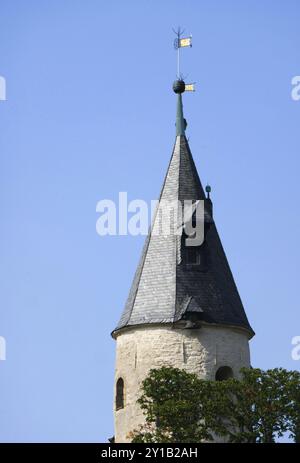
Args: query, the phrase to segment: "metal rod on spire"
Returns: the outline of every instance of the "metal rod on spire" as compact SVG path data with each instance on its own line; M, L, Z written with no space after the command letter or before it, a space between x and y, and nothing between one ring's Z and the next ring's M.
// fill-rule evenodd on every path
M187 123L183 115L182 93L186 91L190 92L195 90L193 83L185 84L183 77L180 72L180 48L185 47L192 47L192 36L186 37L182 37L184 32L179 26L177 31L173 29L176 36L174 43L174 47L177 51L177 80L173 84L173 88L174 92L178 95L177 103L176 126L176 136L184 136Z
M192 36L186 37L182 37L185 31L178 27L177 32L174 28L173 30L176 36L176 38L174 42L174 47L177 51L177 78L181 80L180 65L180 48L185 47L191 47L192 45Z

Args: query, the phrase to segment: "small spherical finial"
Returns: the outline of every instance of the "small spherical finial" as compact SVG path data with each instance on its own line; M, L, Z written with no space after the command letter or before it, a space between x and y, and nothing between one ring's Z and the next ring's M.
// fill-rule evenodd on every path
M211 187L208 183L205 188L205 190L207 194L207 199L211 199L210 198Z
M173 91L177 94L183 93L185 90L185 82L181 79L177 80L173 83Z

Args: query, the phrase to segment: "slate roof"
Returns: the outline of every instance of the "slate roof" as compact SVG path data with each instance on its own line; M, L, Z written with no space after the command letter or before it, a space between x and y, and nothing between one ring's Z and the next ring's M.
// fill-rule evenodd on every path
M160 323L174 323L183 319L189 319L190 314L204 322L245 328L251 338L254 333L248 321L211 213L212 206L211 201L207 200L195 166L186 136L177 134L172 155L159 200L205 200L205 218L206 228L205 242L206 264L205 268L200 269L196 266L187 266L184 259L184 237L173 234L166 236L159 234L153 234L153 228L159 226L161 222L161 215L156 212L151 229L146 239L140 260L133 281L127 301L119 322L112 334L125 327L134 325Z

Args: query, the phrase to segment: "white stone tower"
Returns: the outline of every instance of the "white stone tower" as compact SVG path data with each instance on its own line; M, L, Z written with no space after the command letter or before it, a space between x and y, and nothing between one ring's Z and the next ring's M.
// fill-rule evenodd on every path
M178 95L175 144L160 196L160 205L165 201L192 200L196 205L199 200L204 201L205 212L204 217L205 229L204 242L199 246L187 246L184 232L181 237L173 233L165 236L153 232L153 228L159 225L163 219L158 209L155 215L151 231L147 237L139 264L137 268L126 305L119 322L112 335L116 342L116 358L114 398L115 442L130 442L129 433L143 423L144 417L137 403L141 383L151 368L167 365L185 369L207 379L222 380L232 376L237 377L241 367L250 367L250 358L248 341L254 334L248 321L229 266L213 219L210 187L205 188L209 196L206 197L193 160L185 133L186 122L183 116L182 97L185 87L184 81L179 80L174 83L174 90Z

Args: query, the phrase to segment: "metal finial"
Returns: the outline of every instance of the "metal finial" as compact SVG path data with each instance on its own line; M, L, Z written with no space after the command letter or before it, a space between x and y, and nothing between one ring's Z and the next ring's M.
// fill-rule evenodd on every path
M207 194L207 199L210 199L211 186L208 184L207 186L206 184L205 190Z
M192 45L192 36L186 37L182 37L185 31L179 27L176 31L173 27L173 30L176 36L176 38L174 41L174 47L177 51L177 79L182 81L182 77L180 71L180 48L185 47L191 47Z
M173 29L174 33L176 34L176 38L174 42L174 46L177 51L177 78L173 85L173 91L178 95L177 100L176 130L176 136L184 136L187 124L186 120L184 118L183 113L182 94L186 91L194 91L194 84L185 84L184 79L180 71L180 48L188 47L192 47L192 36L187 37L183 37L184 31L179 26L177 31Z
M173 30L177 37L174 42L174 47L177 51L177 78L173 85L173 89L175 93L180 94L186 91L191 92L195 92L195 83L190 83L186 84L184 81L185 79L180 71L180 48L192 47L192 37L191 35L187 37L183 37L184 31L179 26L176 32L175 28Z
M176 94L180 94L184 92L185 90L185 82L183 80L179 79L180 80L176 80L173 84L173 90Z

